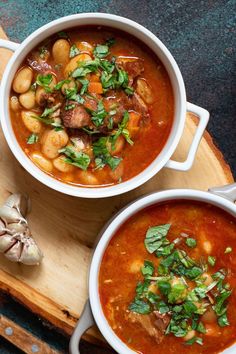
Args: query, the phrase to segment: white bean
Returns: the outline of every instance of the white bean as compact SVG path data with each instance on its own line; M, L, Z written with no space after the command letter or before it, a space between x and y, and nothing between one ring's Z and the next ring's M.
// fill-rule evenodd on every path
M52 162L47 159L38 152L33 152L30 157L35 164L42 169L47 172L52 172L53 168L53 166Z
M99 183L98 179L90 172L88 171L80 171L78 175L81 183L85 185L98 185Z
M44 155L48 158L52 159L56 158L59 154L58 150L65 146L68 142L69 138L67 134L64 130L57 131L53 130L48 130L44 132L44 133L41 140L42 146L42 151Z
M212 245L210 241L204 241L202 245L203 247L203 248L207 254L211 254L212 250Z
M33 72L31 68L27 66L26 66L22 68L17 72L13 81L13 90L18 93L24 93L28 91L31 85L33 77Z
M187 341L191 339L196 335L196 331L194 330L190 330L186 335L184 338L184 341Z
M15 112L19 111L21 108L19 101L17 96L12 96L10 99L10 105L11 109Z
M61 64L65 65L69 60L70 45L68 41L65 39L58 39L54 44L52 50L53 57L55 61L59 64Z
M30 90L25 93L24 93L19 96L19 100L22 106L27 109L31 109L34 108L35 104L35 92L32 90Z
M35 112L31 111L22 111L21 114L22 119L24 124L29 131L33 133L40 133L40 132L42 128L42 123L38 120L35 118L32 117L36 116L35 117L38 115Z
M93 51L93 46L87 42L83 41L78 43L77 44L77 48L82 52L87 52L92 53Z
M65 156L61 155L63 156L60 156L53 160L53 164L55 168L61 172L65 172L66 173L71 172L75 169L74 168L73 166L69 164L64 161L65 157Z
M78 62L88 61L92 59L90 55L86 54L79 54L70 60L68 64L66 65L65 70L65 75L68 76L72 72L78 67Z

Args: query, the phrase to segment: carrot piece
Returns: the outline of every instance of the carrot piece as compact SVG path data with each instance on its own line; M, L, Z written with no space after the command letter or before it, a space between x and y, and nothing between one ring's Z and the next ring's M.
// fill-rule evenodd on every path
M89 77L91 82L100 82L100 75L99 75L95 73L91 73Z
M130 137L133 138L138 132L140 128L139 123L140 123L141 115L139 113L132 111L133 112L129 112L129 120L127 126L127 128L130 134Z
M88 86L88 92L91 93L98 94L102 94L103 92L103 88L101 83L99 82L90 82Z

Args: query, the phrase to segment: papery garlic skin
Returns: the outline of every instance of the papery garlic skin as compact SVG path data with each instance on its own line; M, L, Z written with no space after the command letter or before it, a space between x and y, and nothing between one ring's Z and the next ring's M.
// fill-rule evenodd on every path
M18 194L12 194L6 201L2 207L0 207L0 253L4 253L5 257L14 262L19 262L28 265L38 265L42 260L43 254L32 237L28 224L27 220L25 218L27 212L29 208L29 200L25 196Z

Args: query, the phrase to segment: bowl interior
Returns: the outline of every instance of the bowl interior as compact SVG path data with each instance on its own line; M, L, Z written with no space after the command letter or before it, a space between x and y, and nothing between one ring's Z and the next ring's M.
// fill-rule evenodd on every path
M111 328L103 312L99 297L99 277L100 265L105 251L110 241L115 233L126 220L140 211L150 206L161 203L176 200L190 200L203 202L214 205L236 217L236 205L229 201L223 198L206 192L191 190L170 190L161 192L154 193L139 199L123 209L112 219L111 223L106 225L104 231L102 231L101 238L95 250L91 265L89 277L89 295L92 311L96 322L100 330L106 339L113 348L121 354L131 354L135 352L128 348L116 335ZM233 354L236 346L236 344L225 350L223 354Z
M7 67L2 81L1 94L2 125L5 136L13 153L26 170L43 183L52 188L59 191L70 195L91 198L112 196L123 193L135 188L144 183L159 171L166 163L174 152L182 134L184 126L186 109L186 98L183 80L177 64L165 46L152 33L142 26L130 20L118 16L98 13L83 14L68 16L52 22L42 27L29 36L19 47L11 59ZM127 32L136 37L147 45L158 57L162 62L168 73L171 81L174 94L175 110L172 128L168 139L163 149L154 161L142 172L129 180L117 185L99 188L94 187L90 188L74 186L59 181L48 175L35 166L24 153L16 140L11 124L9 114L8 99L10 92L12 80L19 66L24 59L26 55L42 41L52 35L60 31L70 28L85 25L102 25L112 27Z

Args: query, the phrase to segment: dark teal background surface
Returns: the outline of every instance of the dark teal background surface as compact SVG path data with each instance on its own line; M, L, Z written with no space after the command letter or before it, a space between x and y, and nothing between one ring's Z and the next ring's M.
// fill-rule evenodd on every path
M235 70L236 59L235 55L236 41L236 0L224 1L216 0L200 1L180 0L182 1L140 0L86 0L82 1L70 0L48 1L44 0L38 1L11 0L7 1L0 0L0 22L10 39L19 42L23 40L33 31L50 21L66 15L83 12L106 12L125 16L138 22L145 26L158 36L170 50L175 58L182 72L186 86L188 100L205 108L210 111L211 117L208 129L224 155L225 159L229 162L234 173L236 176L236 88L235 81L236 77ZM11 301L1 305L1 311L20 323L51 344L62 350L67 351L67 339L43 326L41 321ZM19 352L0 340L0 354L15 354ZM100 350L85 344L82 349L82 354L94 354L107 353L104 349Z

